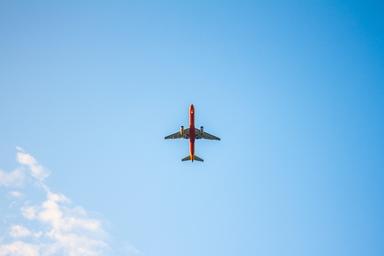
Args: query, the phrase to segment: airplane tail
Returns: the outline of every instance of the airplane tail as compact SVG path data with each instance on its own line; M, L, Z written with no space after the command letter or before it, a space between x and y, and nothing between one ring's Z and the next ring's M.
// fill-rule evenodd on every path
M194 160L202 162L205 161L203 159L195 155L193 156L193 160ZM185 161L192 160L190 155L188 155L188 156L182 159L182 161Z

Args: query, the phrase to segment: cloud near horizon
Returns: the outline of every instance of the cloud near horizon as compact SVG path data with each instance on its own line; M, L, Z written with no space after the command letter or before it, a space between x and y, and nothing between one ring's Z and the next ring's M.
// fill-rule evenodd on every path
M49 176L49 172L31 155L26 152L21 148L17 146L16 160L21 165L11 172L7 172L0 170L0 188L3 187L14 202L11 215L17 215L9 220L3 217L5 224L5 235L0 236L0 256L35 256L39 255L46 256L58 255L79 256L93 256L104 255L109 249L107 234L103 227L102 221L98 218L90 217L88 212L81 207L74 205L71 200L61 193L53 192L46 183L45 179ZM44 199L33 202L27 193L23 192L26 188L33 188L43 194ZM16 214L14 205L19 205L16 208Z

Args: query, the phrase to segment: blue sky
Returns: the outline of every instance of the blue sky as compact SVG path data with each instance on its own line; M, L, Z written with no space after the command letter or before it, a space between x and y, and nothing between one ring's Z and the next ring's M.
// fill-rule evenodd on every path
M65 1L0 1L0 189L2 196L0 207L0 251L7 255L10 248L42 245L60 243L46 234L55 226L45 219L23 215L28 207L44 213L44 201L63 211L62 220L77 219L79 224L75 234L108 245L87 248L97 255L384 255L383 159L384 73L384 33L383 4L378 1L195 1L187 3L180 1L115 1L109 2ZM188 105L195 103L197 125L222 138L221 142L197 141L196 154L205 159L204 163L180 162L188 153L188 143L184 141L164 141L162 137L176 131L188 122ZM61 243L61 250L46 255L82 255ZM20 226L41 234L34 237L20 234ZM97 228L91 229L83 223L97 223ZM37 175L33 170L47 173L48 177Z

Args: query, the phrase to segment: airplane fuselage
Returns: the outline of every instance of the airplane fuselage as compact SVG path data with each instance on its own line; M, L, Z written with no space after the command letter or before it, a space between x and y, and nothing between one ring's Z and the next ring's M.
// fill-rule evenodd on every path
M193 104L192 104L189 109L189 136L190 152L190 156L192 161L194 161L195 141L196 136L195 129L194 118L195 112Z

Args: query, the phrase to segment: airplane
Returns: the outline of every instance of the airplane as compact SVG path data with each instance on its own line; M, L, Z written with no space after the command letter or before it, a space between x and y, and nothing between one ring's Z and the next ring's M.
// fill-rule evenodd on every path
M195 139L221 140L219 138L204 131L203 125L199 128L201 129L195 128L195 111L194 106L195 105L191 104L189 110L189 128L185 129L184 130L184 126L181 126L180 131L165 137L164 139L178 139L182 138L185 139L189 139L189 144L190 152L189 156L186 157L182 159L182 161L186 161L190 160L193 162L194 160L203 162L204 160L201 158L195 155Z

